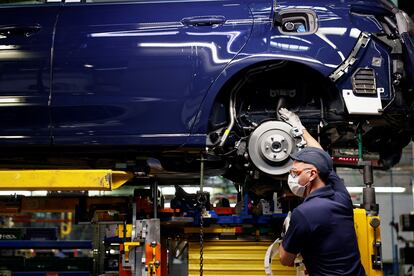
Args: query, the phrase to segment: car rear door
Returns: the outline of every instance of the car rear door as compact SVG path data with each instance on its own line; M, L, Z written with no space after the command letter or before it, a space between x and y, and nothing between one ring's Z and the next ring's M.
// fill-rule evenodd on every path
M46 3L42 1L28 1L10 0L6 4L3 0L0 4L0 144L50 144L50 125L48 104L50 93L51 69L51 48L54 28L60 3Z
M185 141L195 120L199 106L209 87L217 76L245 44L250 34L252 22L248 7L241 1L228 0L208 1L193 1L171 0L163 1L109 2L98 0L93 2L77 3L66 1L58 22L54 51L54 70L52 103L53 135L55 144L181 144Z

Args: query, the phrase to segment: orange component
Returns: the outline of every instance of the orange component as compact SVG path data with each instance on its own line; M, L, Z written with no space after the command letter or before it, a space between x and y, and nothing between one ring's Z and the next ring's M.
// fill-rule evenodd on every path
M161 246L159 243L147 244L149 243L145 244L146 260L146 264L148 268L148 275L151 276L161 276Z
M235 233L239 233L237 234L243 233L243 227L242 227L238 226L240 227L235 227Z
M122 276L131 276L131 270L123 267L122 264L122 254L120 254L119 264L118 269L119 274L117 275ZM124 252L124 245L122 244L120 244L120 252Z
M158 212L161 213L170 213L172 214L181 212L180 211L180 209L166 208L162 208L164 209L159 209Z
M231 215L235 214L235 208L229 207L215 207L214 210L215 211L217 215Z

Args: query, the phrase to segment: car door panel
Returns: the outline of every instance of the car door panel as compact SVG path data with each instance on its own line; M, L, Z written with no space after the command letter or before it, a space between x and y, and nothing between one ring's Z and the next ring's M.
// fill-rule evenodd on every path
M18 6L0 5L0 127L0 139L3 144L50 144L50 120L48 106L50 91L50 76L51 72L50 65L53 31L59 6L52 6L45 4L38 4L29 6L23 5Z
M54 124L53 135L55 144L107 144L116 139L117 143L128 144L139 144L158 143L177 144L184 143L189 134L201 102L212 82L245 44L250 34L252 24L247 6L234 1L172 1L158 2L154 1L111 4L107 3L67 4L61 14L57 28L54 63L52 114ZM74 13L77 19L73 20Z

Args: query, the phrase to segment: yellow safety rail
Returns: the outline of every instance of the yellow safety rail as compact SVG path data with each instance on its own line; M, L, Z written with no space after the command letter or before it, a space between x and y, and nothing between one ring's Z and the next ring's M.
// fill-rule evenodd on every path
M117 189L129 180L133 178L133 174L128 172L107 170L0 170L0 190L26 190L30 191L37 190L60 191L91 190L95 190L108 191Z

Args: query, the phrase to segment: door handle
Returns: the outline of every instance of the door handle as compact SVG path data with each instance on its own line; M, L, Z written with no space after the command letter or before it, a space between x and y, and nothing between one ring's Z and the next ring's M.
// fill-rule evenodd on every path
M34 24L36 25L12 25L0 26L0 35L3 36L7 37L12 36L23 36L28 37L41 30L41 26L38 24Z
M180 21L185 25L194 26L206 26L221 25L225 23L226 19L224 16L197 16L195 17L190 17L184 18Z

